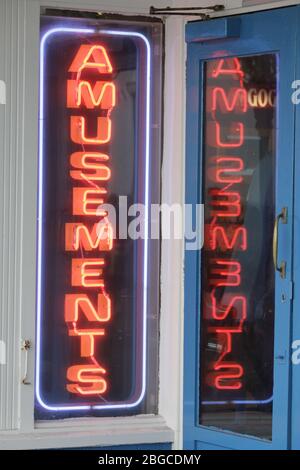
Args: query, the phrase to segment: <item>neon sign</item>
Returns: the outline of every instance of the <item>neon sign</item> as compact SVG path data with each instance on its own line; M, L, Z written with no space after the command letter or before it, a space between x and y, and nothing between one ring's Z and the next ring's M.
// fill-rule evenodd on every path
M65 318L70 336L78 337L80 341L80 356L88 359L86 364L69 366L67 370L67 378L71 383L67 384L67 390L74 394L95 396L106 393L108 385L105 368L101 366L95 354L95 342L100 340L106 333L107 328L102 327L111 320L111 300L105 289L105 282L103 276L105 261L99 257L99 251L107 249L113 249L113 237L112 228L108 220L98 236L96 223L93 228L93 239L84 222L89 215L97 215L97 207L99 199L87 199L91 191L86 189L86 183L93 188L93 193L106 194L107 190L102 186L111 176L110 167L100 162L109 160L109 156L99 152L90 153L87 146L86 152L75 152L71 154L70 159L71 166L78 169L70 171L70 177L84 187L73 187L73 215L81 215L83 220L82 225L66 223L66 241L74 240L73 248L78 254L81 247L94 252L95 258L88 259L72 258L72 266L71 285L79 288L78 294L65 294ZM98 73L100 78L105 74L113 72L106 49L100 45L81 45L68 71L76 74L76 80L67 80L67 107L72 109L80 107L83 100L85 108L92 109L98 108L107 110L107 117L97 118L97 122L101 121L99 134L104 129L110 129L108 135L100 142L93 138L88 139L84 137L85 131L85 118L81 116L70 116L70 130L71 140L76 143L91 145L109 142L111 135L111 121L109 115L116 103L115 96L116 92L114 84L108 81L104 82L97 80L93 88L91 83L80 78L87 68ZM88 296L89 287L100 287L96 309ZM80 310L84 314L91 326L87 328L78 328ZM87 208L89 204L96 204L95 209L88 212ZM106 245L99 242L108 239ZM105 200L102 198L100 204Z
M116 238L106 210L100 207L112 201L118 190L118 182L122 174L126 179L122 190L131 198L139 198L148 208L149 202L150 51L150 45L146 36L137 32L114 30L97 31L85 28L61 27L48 30L42 37L40 53L39 201L38 218L37 338L36 383L37 413L43 417L45 412L64 413L74 411L124 409L136 407L143 399L146 385L146 319L147 311L148 221L145 229L146 241L121 241ZM124 94L135 111L131 118L122 99ZM130 96L126 90L127 80L137 88ZM134 127L129 134L124 125L131 120ZM128 70L122 68L127 56L129 63ZM135 177L137 171L143 176L138 182Z
M202 335L201 372L201 405L252 404L266 405L272 401L273 371L272 343L266 353L261 342L257 349L261 353L259 358L247 344L251 339L249 332L259 329L258 336L267 335L272 327L274 304L273 272L269 239L272 235L264 228L256 226L260 221L264 222L263 213L265 205L272 219L273 201L264 200L257 202L258 195L272 198L272 161L268 151L274 144L272 140L276 94L273 82L257 84L251 58L233 58L206 61L205 125L204 164L205 244L202 259L202 314L201 331ZM261 267L263 259L255 259L255 255L267 249L265 266ZM268 327L264 331L261 316L265 315L265 310L269 312ZM263 63L263 55L255 59L259 73ZM260 384L254 391L250 386L250 382ZM261 384L263 376L266 383ZM262 177L261 173L270 175ZM268 364L269 370L263 368ZM270 61L275 69L271 56ZM263 188L266 182L268 189ZM259 229L263 235L258 235Z

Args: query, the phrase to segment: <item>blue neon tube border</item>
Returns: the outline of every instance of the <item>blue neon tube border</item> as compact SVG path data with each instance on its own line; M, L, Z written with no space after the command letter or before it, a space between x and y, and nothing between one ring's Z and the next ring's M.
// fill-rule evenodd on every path
M35 389L37 399L41 406L50 411L70 411L96 409L125 409L135 407L143 400L146 389L146 352L147 330L147 303L148 253L149 221L148 217L149 211L149 193L150 149L150 93L151 71L151 45L147 38L141 33L128 31L114 30L101 30L86 28L65 28L53 28L47 31L43 36L41 40L40 47L39 108L39 164L38 177L39 181L38 198L38 243L37 284L37 322L36 367ZM142 371L142 389L139 397L134 403L123 403L102 405L54 406L47 405L42 399L40 393L40 370L41 332L41 296L42 274L42 253L43 231L42 226L43 204L43 137L44 131L43 127L44 115L44 83L45 49L46 43L49 37L57 33L98 33L102 35L110 35L135 37L143 40L146 46L147 53L146 80L146 123L145 156L146 163L145 170L145 204L146 208L145 233L144 261L143 268L143 348Z

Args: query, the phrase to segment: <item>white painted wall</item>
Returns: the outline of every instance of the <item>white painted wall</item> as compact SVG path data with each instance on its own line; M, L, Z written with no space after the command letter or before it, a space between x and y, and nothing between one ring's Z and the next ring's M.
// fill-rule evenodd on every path
M160 384L159 407L160 414L164 416L168 425L175 431L175 439L174 448L179 449L181 444L182 401L183 329L183 261L184 245L182 240L162 240L161 278L161 305L160 368ZM173 204L184 203L184 178L185 90L185 61L184 22L183 18L173 17L166 22L166 46L164 105L164 142L162 172L162 203Z

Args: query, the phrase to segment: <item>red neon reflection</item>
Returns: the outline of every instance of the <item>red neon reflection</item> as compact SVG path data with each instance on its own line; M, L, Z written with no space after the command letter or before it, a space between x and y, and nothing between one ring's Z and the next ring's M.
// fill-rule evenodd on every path
M220 337L225 337L225 341L223 344L223 351L218 360L214 365L214 371L219 372L213 376L213 379L215 387L220 390L226 389L237 390L242 388L242 382L236 379L242 378L244 374L244 370L243 366L235 362L224 361L225 357L232 352L232 334L241 334L241 327L229 328L222 327L224 328L210 328ZM227 370L229 372L224 372Z
M214 207L211 211L211 216L222 217L239 217L241 214L241 198L239 192L235 191L236 192L224 191L216 189L212 189L210 192L211 197L210 206Z
M214 139L213 141L210 141L211 145L221 148L238 148L242 146L244 142L244 124L240 122L235 122L231 124L230 128L226 130L227 131L222 133L227 135L225 140L224 136L221 138L221 126L219 122L211 122L208 128L210 132Z
M231 362L224 362L221 364L215 365L214 369L217 373L214 378L214 385L216 389L221 390L240 390L242 387L242 381L236 379L241 379L244 375L244 370L243 366L237 363ZM225 371L228 370L228 372Z
M247 251L247 229L239 224L242 217L242 208L239 184L243 182L244 161L242 157L229 154L234 149L239 149L240 155L245 139L245 129L240 114L248 111L248 99L247 92L243 85L244 73L238 58L227 58L208 62L208 77L216 79L216 86L212 86L207 89L206 110L209 115L206 128L207 145L218 150L210 160L209 175L215 186L209 189L209 216L212 220L206 227L206 246L220 256L220 252L228 252L240 250ZM243 333L243 326L247 316L247 298L240 291L242 279L242 266L239 259L219 258L210 258L208 276L211 290L205 297L205 318L215 326L209 326L208 331L217 337L216 342L221 349L218 359L211 364L211 371L208 375L208 384L219 390L240 390L243 385L242 379L245 373L244 366L234 359L233 338ZM226 87L219 86L221 77L225 80ZM230 287L234 290L229 293L223 288ZM233 192L228 189L235 184ZM228 217L234 220L228 221Z
M219 61L214 61L212 64L212 69L210 74L212 78L217 78L221 75L232 75L232 78L241 79L244 77L244 73L241 68L241 64L238 58L228 58L224 59L220 59Z
M242 176L233 176L232 173L238 173L244 169L244 165L243 160L239 157L220 157L216 159L216 182L221 183L238 183L242 182L243 178ZM226 164L230 164L230 166L226 168Z
M217 260L212 260L212 265L210 269L210 284L217 287L222 286L240 286L241 282L241 264L237 261L231 261L219 259L215 259ZM216 277L212 277L215 275Z
M221 87L213 87L211 93L211 102L212 103L208 102L208 111L214 112L218 109L224 113L228 113L233 111L236 113L240 112L244 114L247 110L247 99L248 99L246 90L244 88L240 88L234 87L230 89L228 93Z
M245 296L241 295L225 294L222 299L222 303L217 303L214 293L210 295L211 307L211 315L213 319L220 321L227 319L230 315L232 319L240 321L242 323L247 317L247 301Z
M233 229L233 233L226 233L225 228L219 225L214 227L211 231L211 249L214 250L218 249L225 250L239 249L245 251L247 248L247 231L245 227L238 226ZM231 236L231 240L229 240L229 236Z

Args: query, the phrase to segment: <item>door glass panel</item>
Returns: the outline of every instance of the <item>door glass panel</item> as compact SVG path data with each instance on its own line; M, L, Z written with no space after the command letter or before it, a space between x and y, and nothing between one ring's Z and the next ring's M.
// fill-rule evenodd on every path
M268 439L272 439L273 365L274 330L274 271L272 257L272 240L275 210L276 109L277 59L275 53L206 61L204 67L205 89L204 150L204 181L203 192L205 207L205 245L202 251L202 282L200 385L199 421L201 425L211 426Z

